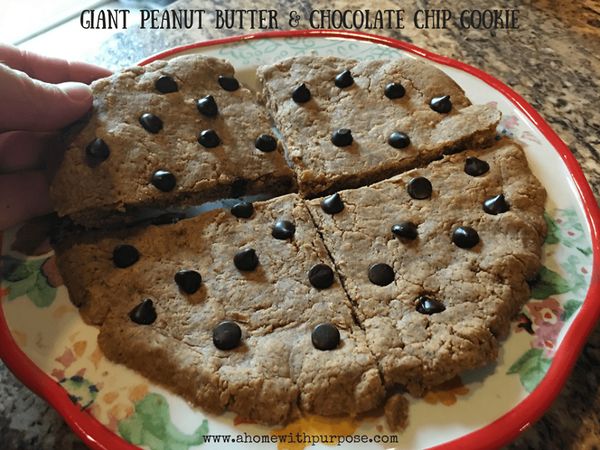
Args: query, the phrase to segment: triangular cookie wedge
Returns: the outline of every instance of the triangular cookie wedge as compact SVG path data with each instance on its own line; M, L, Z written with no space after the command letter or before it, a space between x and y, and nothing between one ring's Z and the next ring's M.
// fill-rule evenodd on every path
M430 165L360 189L343 191L334 196L310 201L310 209L367 336L367 341L379 364L386 386L401 385L416 394L441 383L468 369L477 368L496 359L499 340L507 335L510 320L529 297L528 280L533 279L540 267L541 248L546 230L543 214L546 192L530 170L523 150L513 142L501 141L494 148L451 155Z
M439 158L444 153L452 153L471 146L475 147L485 144L495 136L495 129L501 114L490 105L473 105L454 81L434 66L409 58L385 61L381 60L360 62L337 57L302 56L284 60L271 65L259 67L257 74L262 87L262 96L285 140L288 158L296 171L300 192L309 197L373 183Z
M75 222L92 227L129 220L132 214L146 207L161 207L201 203L205 201L263 192L280 194L292 191L295 184L293 174L285 162L280 144L274 135L267 112L256 102L254 94L235 79L234 68L224 60L196 55L186 55L167 61L157 61L143 67L133 67L92 83L94 106L88 122L69 146L51 188L52 198L59 216L70 216Z
M384 392L377 366L367 346L364 333L354 322L350 304L315 228L307 208L299 196L292 194L250 206L242 203L229 210L215 210L175 224L102 234L63 242L57 249L59 267L70 295L86 321L100 326L99 345L108 358L134 369L186 398L194 404L213 412L233 411L246 418L269 424L285 423L297 416L299 411L324 415L354 415L373 409L382 403Z

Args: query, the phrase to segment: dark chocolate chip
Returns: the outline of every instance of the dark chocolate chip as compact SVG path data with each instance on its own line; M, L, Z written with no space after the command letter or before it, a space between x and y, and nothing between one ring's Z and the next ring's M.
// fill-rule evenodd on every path
M125 268L130 266L134 264L139 260L140 254L138 250L134 246L126 244L122 244L117 246L113 250L113 262L115 266L121 268Z
M452 240L458 247L466 249L471 248L478 244L479 240L479 236L476 230L472 228L467 226L457 227L453 232L452 236Z
M221 142L219 137L215 131L211 129L207 129L200 132L198 139L199 143L206 148L213 148L218 146Z
M349 70L344 70L335 77L335 85L340 88L346 88L350 86L354 83L354 80Z
M236 268L242 271L253 271L258 266L259 262L258 258L254 249L250 248L239 251L234 257L234 264Z
M296 229L294 223L286 220L278 220L272 228L272 235L274 238L283 240L287 239L291 239L294 235Z
M384 91L385 96L390 99L394 99L401 98L405 95L405 89L400 83L396 83L392 82L386 85Z
M439 113L449 113L452 108L452 104L449 95L444 95L446 96L435 97L431 99L430 104L431 109Z
M213 342L216 348L223 350L231 350L239 346L241 341L242 335L241 329L238 324L232 321L223 321L213 329Z
M381 286L385 286L393 282L395 277L392 267L387 264L383 263L378 263L370 266L368 272L368 276L370 281L375 284Z
M157 116L150 113L145 113L140 116L139 121L143 128L149 132L155 134L161 131L163 127L163 123L161 119Z
M295 88L292 93L292 99L297 103L304 103L308 102L311 98L311 93L304 83L302 83L302 84Z
M203 115L207 117L215 117L218 113L218 108L215 100L212 95L208 95L200 99L196 100L196 105L199 112Z
M341 128L336 130L332 133L331 141L335 146L342 147L348 146L352 144L353 140L352 134L350 129Z
M168 192L174 189L176 184L176 180L174 175L170 172L165 170L158 170L151 176L151 183L159 190L164 192Z
M328 265L324 264L315 264L310 270L308 274L309 280L312 286L318 289L325 289L329 287L333 284L334 278L334 272Z
M180 270L175 274L174 279L176 283L183 292L189 294L193 294L199 289L202 282L202 278L200 274L196 271L192 270Z
M507 212L510 208L503 194L498 195L487 199L483 202L483 210L487 213L493 215L501 214L502 213Z
M270 152L274 151L277 147L277 143L276 139L272 136L267 134L262 134L256 139L255 143L255 147L259 150L263 152Z
M388 144L393 147L398 149L407 148L410 144L410 138L404 133L395 131L390 134L388 140Z
M430 315L435 313L439 313L445 310L445 306L439 301L435 299L425 296L421 296L417 298L416 307L417 312L424 314Z
M471 176L479 176L484 174L488 172L490 168L489 164L485 161L479 159L475 157L469 157L465 159L464 172Z
M233 91L238 90L240 86L238 81L236 78L227 76L220 75L218 78L218 82L219 84L224 90L229 91Z
M155 81L155 87L159 92L164 93L168 93L177 92L178 88L177 82L170 76L164 75L166 76L162 76Z
M344 209L344 204L339 193L335 193L326 197L322 200L320 205L323 211L329 214L336 214L340 212Z
M157 316L153 303L151 299L145 299L139 304L130 311L129 316L132 321L138 324L143 325L150 325L156 320Z
M407 186L407 190L410 196L415 199L426 199L431 197L432 193L432 184L427 178L423 177L415 177L409 181Z
M314 328L311 334L311 339L314 347L320 350L326 351L329 350L333 350L338 347L340 340L340 335L339 331L336 326L330 323L321 323Z
M393 234L399 237L411 240L415 240L418 236L417 225L409 221L404 221L397 224L393 225L391 229Z
M87 163L92 167L96 166L107 159L110 154L110 150L107 144L100 138L95 138L86 146L85 150Z
M231 213L236 217L241 218L249 218L252 216L254 209L252 203L247 201L241 201L233 205L231 209Z

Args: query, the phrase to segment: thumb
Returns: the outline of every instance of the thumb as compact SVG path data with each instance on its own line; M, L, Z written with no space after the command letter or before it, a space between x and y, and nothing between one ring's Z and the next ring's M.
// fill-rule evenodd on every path
M24 73L0 64L0 124L0 131L19 130L44 131L57 130L75 121L85 114L92 107L92 93L90 87L82 83L68 82L57 84L50 84L33 79Z

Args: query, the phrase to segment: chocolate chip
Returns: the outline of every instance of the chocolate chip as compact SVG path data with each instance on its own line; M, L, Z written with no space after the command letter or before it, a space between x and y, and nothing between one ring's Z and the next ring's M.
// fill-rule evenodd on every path
M339 193L335 193L326 197L322 200L320 205L322 209L325 213L332 214L336 214L340 212L344 209L344 204Z
M208 95L200 99L196 100L196 105L199 112L203 115L207 117L215 117L218 113L218 108L215 100L212 95Z
M458 247L466 249L471 248L478 244L479 240L479 236L476 230L472 228L467 226L457 227L453 232L452 236L452 240Z
M220 138L215 131L211 129L207 129L200 132L198 138L198 142L206 148L213 148L218 146L221 142Z
M256 139L255 143L255 147L259 150L263 152L270 152L274 151L277 147L277 143L276 139L272 136L267 134L262 134Z
M233 205L231 209L231 213L236 217L241 218L249 218L252 216L254 209L252 203L247 201L241 201Z
M151 299L145 299L139 304L130 311L129 316L132 321L138 324L143 325L150 325L156 320L157 316L153 303Z
M292 99L297 103L304 103L308 102L311 98L311 93L304 83L302 83L302 84L295 88L292 93Z
M386 85L384 91L385 96L390 99L394 99L401 98L405 95L405 89L400 83L396 83L392 82Z
M309 270L308 277L311 285L318 289L325 289L329 287L333 284L334 278L334 274L332 269L328 265L324 264L316 264Z
M170 76L164 75L166 76L162 76L155 81L155 87L159 92L164 93L170 93L178 91L178 86L175 80Z
M176 184L176 180L174 175L168 171L164 170L158 170L151 176L151 183L159 190L164 192L168 192L174 189Z
M392 233L397 236L403 238L411 240L415 240L418 236L417 226L413 223L409 221L404 221L399 223L392 226Z
M352 134L350 129L341 128L336 130L332 133L331 141L335 146L342 147L348 146L352 144L353 140Z
M354 80L349 70L344 70L335 77L335 85L340 88L346 88L350 86L354 83Z
M161 119L157 116L150 113L145 113L140 116L139 121L143 128L149 132L155 134L161 131L163 127L163 123Z
M223 321L213 329L213 342L216 348L223 350L232 350L240 345L242 334L241 329L238 324L232 321Z
M196 271L192 270L180 270L175 274L174 279L176 283L182 291L188 294L192 294L196 292L200 287L202 280L201 274Z
M274 238L283 240L287 239L291 239L294 235L296 229L294 223L286 220L278 220L272 228L272 235Z
M378 263L370 266L368 272L368 276L370 281L375 284L381 286L385 286L393 282L395 277L392 267L387 264L383 263Z
M113 249L113 254L112 258L115 266L121 268L125 268L130 266L134 264L139 260L140 254L138 250L134 246L126 244L122 244L117 246Z
M404 133L395 131L390 134L388 140L388 144L393 147L399 149L405 148L410 145L410 141L409 136Z
M340 340L340 335L339 331L336 326L330 323L321 323L314 328L311 334L311 339L314 347L320 350L326 351L329 350L333 350L338 347Z
M435 313L439 313L445 310L445 306L439 301L435 299L425 296L421 296L417 298L416 305L416 309L418 313L430 315Z
M94 168L96 166L108 158L110 154L110 150L106 143L100 138L95 138L86 146L85 150L87 163Z
M229 91L233 91L238 90L240 86L238 81L236 78L227 76L220 75L218 78L218 82L219 84L224 90Z
M465 159L464 172L471 176L479 176L489 171L490 167L488 163L475 157L469 157Z
M234 264L236 268L242 271L253 271L258 266L259 262L258 258L254 249L250 248L239 251L234 257Z
M449 95L444 95L446 96L435 97L431 99L430 104L431 109L439 113L449 113L452 108L452 104Z
M487 213L493 215L504 213L510 209L509 204L507 203L503 194L502 194L486 199L483 203L483 210Z
M409 181L407 186L407 190L410 196L415 199L426 199L431 197L432 193L432 184L427 178L423 177L415 177Z
M458 144L460 145L455 145L447 148L443 150L442 154L445 155L450 155L459 153L465 150L466 147L462 144Z

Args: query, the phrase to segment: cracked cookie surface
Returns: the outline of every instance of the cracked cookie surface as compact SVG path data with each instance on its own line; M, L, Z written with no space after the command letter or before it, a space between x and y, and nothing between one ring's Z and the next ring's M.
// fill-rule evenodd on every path
M292 194L256 204L250 218L237 217L227 210L214 210L175 224L99 234L64 242L57 250L59 266L72 300L77 302L84 320L100 326L99 345L108 358L128 366L171 389L195 404L213 412L233 411L247 418L270 424L289 422L301 411L324 415L354 415L373 409L382 402L384 391L374 358L367 346L364 333L354 322L349 302L337 276L330 287L317 289L309 281L309 271L317 264L333 265L317 233L306 206L299 196ZM213 329L225 320L236 322L242 331L241 345L231 350L219 350L213 343ZM340 333L340 343L333 351L318 350L311 341L311 332L319 323L332 323ZM200 288L192 294L183 293L174 280L175 273L183 269L198 271L203 279ZM153 300L156 316L154 323L142 326L129 318L130 311L146 298ZM139 260L126 267L116 267L113 261L114 248L123 244L132 246L139 252ZM254 248L259 263L254 270L242 271L235 267L234 257L240 250ZM291 238L282 239L273 237L273 225L280 220L291 222L295 227Z
M233 84L234 68L224 60L196 55L176 57L169 61L157 61L143 67L132 67L107 78L96 81L91 85L94 96L93 111L86 125L75 137L66 152L50 191L57 212L87 226L100 226L108 223L125 221L129 215L140 208L170 206L174 204L196 204L210 200L262 192L280 194L291 191L295 184L293 174L285 162L280 143L271 141L263 150L257 149L257 138L264 134L271 135L271 124L265 109L257 103L254 94L241 84L236 90L218 79L223 76ZM163 177L153 184L153 175L159 170L169 172L173 178L170 182ZM218 140L210 133L201 137L201 132L213 129ZM211 95L213 101L197 102ZM87 149L98 138L104 143L99 142ZM154 115L141 119L144 114Z
M339 193L344 206L340 212L331 215L323 211L320 199L309 201L309 208L333 260L380 367L386 386L401 385L417 395L465 370L481 366L496 359L499 339L507 334L510 320L530 295L527 281L535 276L540 266L540 254L545 232L543 213L546 193L530 171L523 151L517 144L502 140L494 148L457 154L374 185ZM453 242L453 234L457 227L470 227L478 233L478 242L469 248L462 248ZM422 199L412 198L406 187L417 177L424 177L432 183L431 197ZM483 202L502 193L510 209L497 214L486 213L483 208ZM465 163L471 157L487 163L488 170L476 176L465 173ZM402 221L416 225L417 238L397 236L391 229ZM383 263L393 270L391 279L372 277L370 266ZM384 285L375 284L372 279L389 282Z
M257 75L262 87L262 96L286 142L288 157L296 172L300 193L309 197L368 184L432 161L446 152L487 143L494 135L501 114L489 105L472 105L460 87L449 77L433 66L408 58L389 61L378 61L359 62L345 58L301 56L284 60L272 65L259 67ZM445 113L436 112L430 105L431 100L441 96L450 96L451 110ZM340 88L334 79L346 69L351 73L353 83ZM303 84L310 93L308 101L295 102L293 92ZM401 84L400 92L386 94L386 86L391 83ZM353 139L349 145L347 134L342 138L335 131L349 129ZM394 132L406 135L391 137Z

